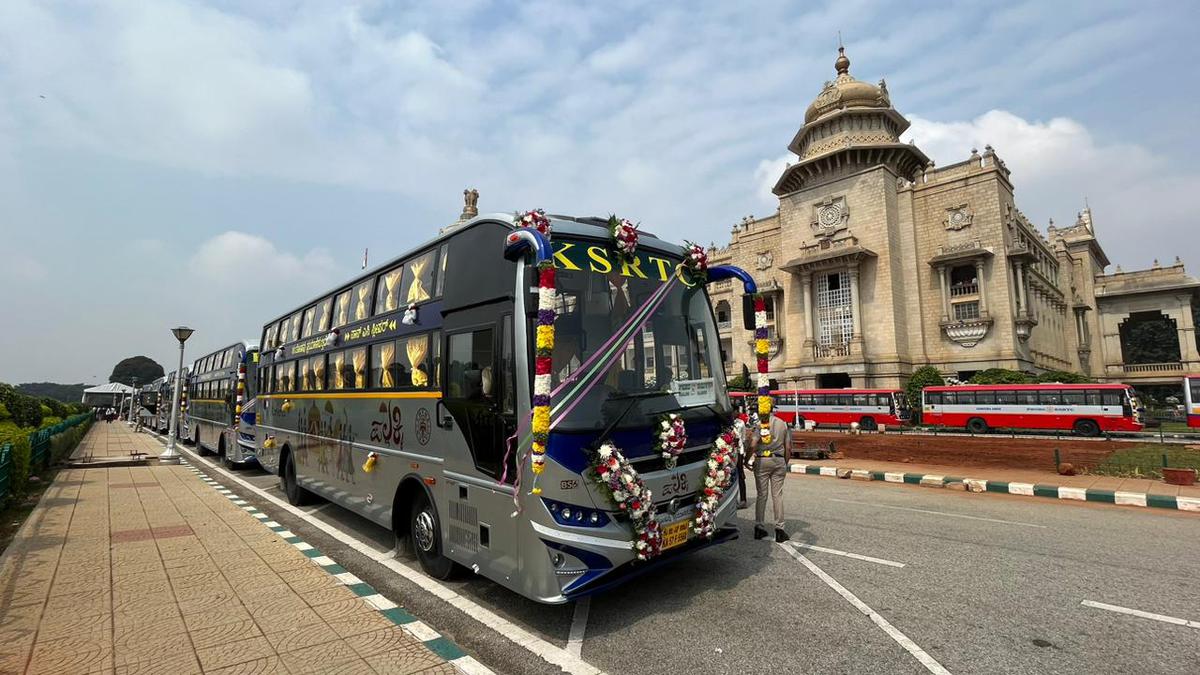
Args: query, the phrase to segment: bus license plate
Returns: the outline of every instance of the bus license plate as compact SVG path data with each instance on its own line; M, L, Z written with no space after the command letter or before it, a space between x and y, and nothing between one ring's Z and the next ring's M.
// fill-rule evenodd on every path
M684 519L662 526L662 541L661 550L667 550L682 545L687 542L689 530L691 523L691 519Z

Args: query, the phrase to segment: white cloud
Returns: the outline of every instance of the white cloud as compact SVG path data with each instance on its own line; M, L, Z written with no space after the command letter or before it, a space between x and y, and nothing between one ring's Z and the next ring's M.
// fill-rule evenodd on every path
M19 283L34 283L42 281L48 278L48 272L44 265L37 260L23 253L15 251L5 253L0 259L0 278Z
M192 273L201 280L234 287L260 288L264 285L276 286L301 282L305 285L317 285L333 276L337 266L324 249L314 249L302 255L279 250L270 240L260 236L237 231L227 231L202 243L188 262Z

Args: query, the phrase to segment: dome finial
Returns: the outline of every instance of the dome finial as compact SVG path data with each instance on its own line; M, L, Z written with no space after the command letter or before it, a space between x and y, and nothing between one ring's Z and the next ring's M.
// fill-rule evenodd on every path
M835 63L835 70L840 75L844 75L848 74L850 63L849 59L844 54L845 49L844 46L839 46L838 51L839 55Z

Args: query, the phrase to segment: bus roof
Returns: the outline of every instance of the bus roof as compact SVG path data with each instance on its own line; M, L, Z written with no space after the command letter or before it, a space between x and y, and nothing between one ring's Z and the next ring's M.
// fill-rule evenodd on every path
M1093 383L1077 384L1055 383L1039 383L1034 384L986 385L953 385L924 387L924 391L997 391L1020 390L1052 390L1075 389L1131 389L1129 385L1118 383Z
M491 213L475 217L461 226L432 238L357 275L265 322L264 327L271 325L325 299L326 297L352 287L392 267L421 253L432 249L470 229L486 223L498 224L513 229L513 213ZM570 216L566 215L548 214L553 232L559 236L593 238L605 241L610 236L607 227L607 218ZM638 246L678 256L683 254L682 246L661 240L651 232L639 231ZM501 260L502 251L496 250L495 255Z

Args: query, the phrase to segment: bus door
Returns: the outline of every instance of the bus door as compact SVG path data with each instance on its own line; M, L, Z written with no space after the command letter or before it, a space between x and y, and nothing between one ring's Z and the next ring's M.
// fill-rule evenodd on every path
M448 556L465 565L477 564L497 574L510 575L517 571L518 557L515 534L513 487L516 477L516 409L512 304L498 302L490 308L474 308L461 313L465 316L448 317L444 326L444 360L443 397L436 422L448 439L444 499L438 498L439 518L444 527L443 540ZM466 452L451 451L456 444Z

